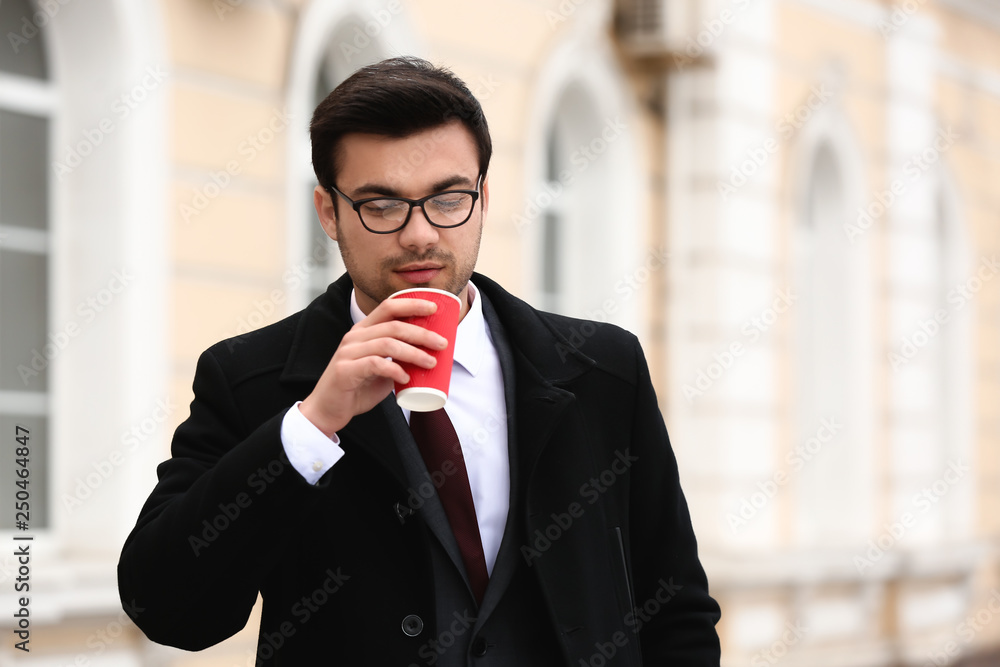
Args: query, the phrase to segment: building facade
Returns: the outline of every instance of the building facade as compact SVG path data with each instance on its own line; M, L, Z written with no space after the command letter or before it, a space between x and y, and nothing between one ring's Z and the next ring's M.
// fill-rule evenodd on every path
M386 56L415 54L452 68L482 101L493 133L492 198L479 269L538 307L622 325L643 341L681 472L712 591L722 606L723 665L916 666L987 662L1000 648L1000 324L1000 103L1000 4L992 0L537 0L484 3L420 0L2 0L0 57L0 435L12 442L19 424L30 432L30 530L19 530L13 501L0 503L0 538L31 535L30 654L0 644L0 664L238 666L254 664L256 615L240 635L197 655L153 645L125 619L116 591L116 559L188 407L196 357L215 341L276 321L305 305L343 270L337 251L315 221L307 126L314 105L355 68ZM0 610L16 631L18 559L8 548L0 559ZM18 464L0 466L1 493L15 497Z

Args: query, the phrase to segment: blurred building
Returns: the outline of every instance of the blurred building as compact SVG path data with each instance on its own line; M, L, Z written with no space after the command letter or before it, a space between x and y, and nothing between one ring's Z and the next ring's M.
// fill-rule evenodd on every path
M620 324L638 333L646 347L714 593L722 605L723 665L862 666L994 664L1000 644L1000 46L1000 2L993 0L548 0L486 3L428 0L3 0L0 4L0 424L4 460L0 465L0 606L5 630L0 665L252 666L257 616L239 636L197 655L152 645L126 620L117 596L115 565L176 425L186 417L196 356L215 341L270 323L302 307L341 272L339 256L314 219L307 127L314 104L355 68L388 55L415 54L452 67L482 100L493 132L492 203L479 269L539 307ZM13 649L14 536L32 534L30 654ZM14 441L16 423L30 430L30 531L16 530Z

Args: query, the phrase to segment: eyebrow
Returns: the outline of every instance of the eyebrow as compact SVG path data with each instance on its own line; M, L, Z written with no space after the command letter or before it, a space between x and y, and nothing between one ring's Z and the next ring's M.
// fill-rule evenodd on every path
M355 189L352 194L352 198L356 198L360 195L382 196L393 197L402 197L402 195L396 188L373 182L364 184ZM477 184L465 176L455 175L441 180L433 184L430 189L431 193L441 192L457 186L464 186L470 189L474 189Z

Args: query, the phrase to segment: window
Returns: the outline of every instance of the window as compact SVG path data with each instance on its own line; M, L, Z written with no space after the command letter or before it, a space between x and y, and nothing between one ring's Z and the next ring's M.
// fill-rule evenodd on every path
M556 96L541 137L540 166L524 216L518 218L521 228L535 237L535 288L543 309L579 317L609 321L625 326L635 326L640 292L655 271L640 254L641 223L637 209L642 192L637 188L636 160L629 143L627 127L623 121L624 111L616 107L602 108L600 92L608 89L605 81L572 80Z
M810 447L810 460L797 475L799 501L795 506L795 536L800 545L807 547L852 543L867 534L870 512L864 508L872 490L868 460L871 456L865 408L858 405L871 382L863 341L870 336L863 313L868 304L863 267L868 258L861 243L852 246L843 231L850 214L844 159L828 138L817 142L807 167L803 207L795 232L796 293L795 408L792 447Z
M36 529L48 526L47 487L47 432L49 424L49 365L58 350L57 334L49 336L49 161L50 128L55 99L49 75L42 29L31 37L0 48L0 437L13 438L17 424L30 431L30 528ZM32 17L35 11L27 0L5 0L0 6L0 25L20 25L24 17ZM0 530L15 529L13 502L0 502ZM15 467L7 460L0 467L0 489L14 489Z
M342 273L344 268L335 242L328 237L319 223L312 205L314 188L317 184L312 166L308 133L304 133L299 138L296 163L296 190L308 205L301 206L298 218L304 232L299 235L301 242L292 244L299 247L292 255L293 271L304 284L306 303L326 291L328 285ZM352 15L341 20L326 41L326 47L320 54L318 65L314 62L312 68L314 73L310 82L308 106L308 114L341 82L359 68L387 57L378 40L369 38L364 31L365 20Z

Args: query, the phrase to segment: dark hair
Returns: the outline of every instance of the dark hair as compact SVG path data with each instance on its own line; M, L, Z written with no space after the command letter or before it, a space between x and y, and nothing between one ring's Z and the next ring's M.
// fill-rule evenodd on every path
M349 133L364 133L401 138L457 120L461 121L471 133L477 147L480 175L486 174L492 151L492 144L485 116L479 103L465 84L448 69L436 67L427 61L416 57L396 57L361 68L336 87L316 108L310 126L313 167L319 184L324 187L335 186L340 138Z

